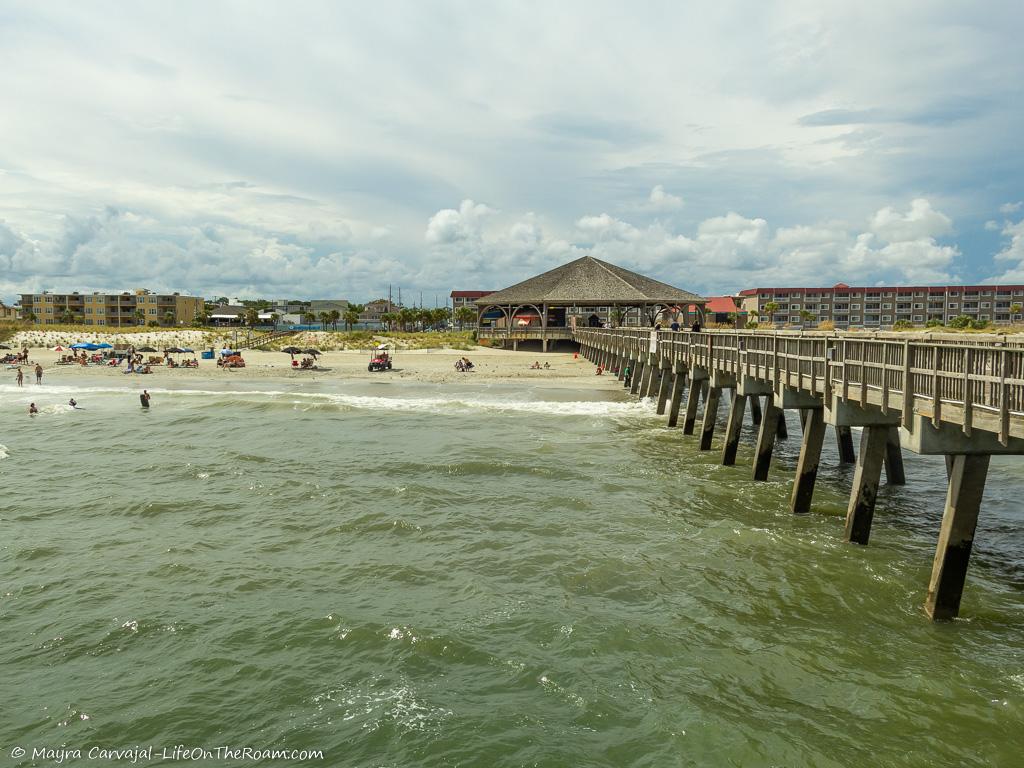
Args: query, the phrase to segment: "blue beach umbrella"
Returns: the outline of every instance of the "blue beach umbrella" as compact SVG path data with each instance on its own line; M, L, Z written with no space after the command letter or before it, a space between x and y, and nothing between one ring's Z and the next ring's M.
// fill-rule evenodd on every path
M113 348L113 345L112 345L108 343L101 343L94 345L96 350L97 349L108 349Z

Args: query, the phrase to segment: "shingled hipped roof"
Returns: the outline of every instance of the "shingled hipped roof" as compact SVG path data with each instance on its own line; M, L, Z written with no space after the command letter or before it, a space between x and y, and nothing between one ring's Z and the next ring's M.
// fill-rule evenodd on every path
M525 281L482 297L475 302L479 306L553 303L564 304L618 304L629 305L662 303L671 305L686 303L704 303L705 299L697 295L589 256L585 256Z

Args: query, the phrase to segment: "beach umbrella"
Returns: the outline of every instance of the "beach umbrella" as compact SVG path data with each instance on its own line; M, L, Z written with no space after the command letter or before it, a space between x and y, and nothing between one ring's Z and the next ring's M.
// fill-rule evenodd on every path
M92 345L88 343L77 343L70 346L71 349L85 349L87 350L92 348Z
M179 351L182 353L189 353L194 354L194 350L190 348L181 347Z
M316 357L322 354L320 351L314 348L309 348L302 350L302 353L310 355Z
M165 349L165 352L175 354L182 353L186 351L179 347L170 347Z
M3 344L0 344L0 349L9 350L12 348L7 345Z
M137 352L143 352L150 353L158 351L150 346L144 346L136 349Z
M108 349L113 348L113 345L112 345L108 343L101 343L95 345L95 349Z
M67 350L62 346L59 345L53 348L52 347L52 351L58 352L62 352ZM0 345L0 348L7 349L9 349L9 347Z
M292 355L302 353L302 349L295 346L289 346L282 349L281 351L288 354Z

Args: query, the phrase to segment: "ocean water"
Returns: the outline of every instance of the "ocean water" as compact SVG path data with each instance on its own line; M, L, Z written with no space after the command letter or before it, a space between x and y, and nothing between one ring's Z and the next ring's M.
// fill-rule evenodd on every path
M33 748L220 747L323 750L322 764L342 766L1018 766L1024 764L1024 460L994 459L960 621L935 625L921 611L942 508L942 459L907 456L908 486L881 489L870 547L840 541L852 468L838 466L830 432L811 515L794 517L786 506L800 433L794 420L767 484L749 481L753 428L748 425L736 467L720 467L717 458L622 394L499 385L416 385L390 381L302 383L293 391L263 381L154 390L151 410L140 409L135 385L99 378L65 386L0 387L0 757L1 764L53 764L31 755ZM29 399L43 406L39 417L26 416ZM83 409L63 405L73 395Z

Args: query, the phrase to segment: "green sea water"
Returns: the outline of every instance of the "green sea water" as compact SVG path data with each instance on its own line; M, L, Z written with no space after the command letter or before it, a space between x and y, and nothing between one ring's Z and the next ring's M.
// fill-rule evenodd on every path
M126 764L85 758L90 747L322 749L323 759L302 763L338 766L1024 766L1024 460L994 459L960 621L933 625L922 610L943 500L941 460L908 456L908 486L882 489L868 548L840 541L852 468L839 466L829 439L811 516L789 514L788 496L799 438L794 420L767 483L751 483L752 427L747 427L737 466L728 468L624 394L505 386L412 385L393 381L306 383L285 393L266 382L153 391L153 408L141 410L133 383L101 379L0 391L0 765L48 765L32 749L81 749L73 765ZM43 406L39 417L26 416L29 399ZM74 394L83 410L63 405ZM217 757L206 765L239 764Z

